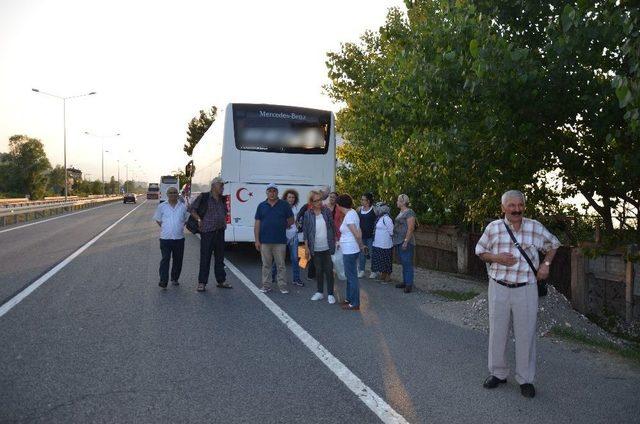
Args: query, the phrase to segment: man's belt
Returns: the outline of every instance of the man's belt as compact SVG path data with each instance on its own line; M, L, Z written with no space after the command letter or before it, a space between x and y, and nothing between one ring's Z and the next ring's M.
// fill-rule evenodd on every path
M503 281L494 279L497 283L503 286L510 288L516 288L525 286L528 283L510 283Z

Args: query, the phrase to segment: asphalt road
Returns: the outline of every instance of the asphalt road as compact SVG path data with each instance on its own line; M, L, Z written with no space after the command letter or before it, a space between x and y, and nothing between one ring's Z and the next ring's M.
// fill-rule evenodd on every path
M188 234L181 285L162 292L157 286L159 257L158 228L151 220L156 201L142 205L0 319L0 422L85 423L89 422L184 423L346 423L380 422L379 418L324 365L230 270L227 274L234 290L220 290L212 283L204 294L196 292L199 240ZM568 343L538 342L537 398L523 399L512 377L508 384L490 392L480 386L486 375L486 335L432 318L428 312L428 293L404 294L399 290L364 280L361 313L343 311L336 305L308 300L315 291L312 282L285 295L276 292L267 296L409 422L627 423L640 422L640 366ZM86 213L0 234L0 300L5 301L132 209L132 205L115 204ZM226 257L255 284L259 283L259 257L250 246L237 246Z

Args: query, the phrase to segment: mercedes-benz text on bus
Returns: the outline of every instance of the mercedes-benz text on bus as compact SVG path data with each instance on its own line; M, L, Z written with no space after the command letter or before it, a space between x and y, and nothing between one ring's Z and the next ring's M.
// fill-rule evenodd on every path
M205 134L196 148L194 159L196 170L194 177L194 191L209 190L209 183L213 177L220 176L227 182L224 193L227 197L228 213L225 240L229 242L254 242L254 216L258 204L266 199L266 186L272 182L278 184L280 197L287 188L296 189L300 196L300 207L306 202L310 189L335 188L335 146L334 117L332 112L298 107L263 104L243 104L235 103L228 105Z

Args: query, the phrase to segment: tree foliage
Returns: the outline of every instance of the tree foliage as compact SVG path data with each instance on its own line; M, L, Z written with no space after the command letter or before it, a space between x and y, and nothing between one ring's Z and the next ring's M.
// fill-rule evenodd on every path
M350 192L373 186L380 196L389 200L402 191L414 199L414 207L431 223L481 222L499 213L499 194L510 188L522 188L534 213L567 212L562 200L581 193L602 218L607 228L613 228L613 212L624 202L640 207L640 150L637 121L638 41L638 8L611 0L592 2L582 0L532 2L483 0L469 1L407 0L407 14L392 8L379 32L366 32L358 43L344 43L340 51L329 53L327 64L331 83L326 88L333 99L346 105L338 114L338 129L347 141L338 154L343 165L339 170L339 183ZM630 87L631 97L618 89L622 85Z
M200 110L198 117L194 117L188 124L187 137L187 141L183 148L184 152L189 156L192 156L195 147L205 133L213 123L215 121L217 113L217 107L213 105L209 111Z
M9 152L3 155L2 161L0 161L0 191L11 193L21 196L27 195L32 199L42 199L46 193L47 189L48 176L51 166L44 150L44 146L40 140L23 135L15 135L9 138Z

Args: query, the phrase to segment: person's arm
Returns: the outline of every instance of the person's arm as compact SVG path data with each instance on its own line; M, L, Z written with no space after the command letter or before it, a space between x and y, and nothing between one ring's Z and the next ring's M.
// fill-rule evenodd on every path
M490 226L488 226L481 237L476 246L475 251L476 255L485 263L498 263L505 266L511 266L517 264L517 259L510 253L506 252L495 254L491 253L491 246L489 234L490 230Z
M385 216L382 217L383 223L390 237L393 237L394 226L392 221L391 218L385 215ZM385 221L385 218L389 218L387 219Z
M557 251L561 244L559 240L545 228L542 224L537 224L542 226L542 230L543 244L542 248L546 253L544 258L539 265L538 272L536 276L538 280L543 280L549 277L550 265L554 258Z
M416 219L415 216L411 216L407 218L407 232L403 241L402 246L402 250L406 250L411 239L413 235L415 228Z
M254 231L255 247L257 251L261 251L261 245L259 237L260 229L260 220L256 219L255 222L254 227Z
M202 194L200 194L194 201L191 205L189 209L189 211L191 215L198 223L199 230L202 231L203 225L202 220L198 214L197 215L197 210L199 206L202 199Z

